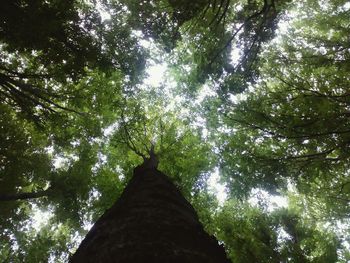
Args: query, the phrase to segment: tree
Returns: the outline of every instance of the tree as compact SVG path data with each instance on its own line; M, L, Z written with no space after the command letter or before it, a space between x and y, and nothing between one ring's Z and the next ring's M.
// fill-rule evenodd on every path
M147 261L158 262L198 262L228 262L223 247L218 244L215 238L208 235L199 222L195 211L169 179L157 169L158 161L156 156L152 149L149 157L145 159L143 163L135 168L133 177L116 203L96 222L69 262L127 262L143 262Z
M0 11L0 262L66 262L74 254L81 240L95 222L111 207L119 211L123 200L143 197L143 191L130 195L122 191L132 189L135 183L148 193L160 193L162 197L153 203L168 204L167 194L162 186L171 188L181 204L178 210L187 207L189 221L200 231L193 234L208 237L202 230L215 236L233 262L349 262L348 68L349 2L342 0L303 0L303 1L266 0L207 1L160 0L131 1L133 0L69 1L69 2L30 0L30 1L5 1ZM140 174L132 169L148 158L151 150L157 153L160 172L154 168L152 174ZM159 187L143 189L139 184L143 178L160 180ZM157 68L161 68L163 77L159 84L152 84L148 77ZM168 210L152 205L145 219L165 213ZM225 199L215 197L215 188L226 193ZM144 229L136 224L126 224L130 229ZM105 214L96 225L113 217ZM277 206L271 199L286 200ZM82 247L96 234L89 234ZM218 248L216 241L211 241L214 250ZM134 216L135 209L130 208L130 216ZM115 230L123 224L112 225ZM172 215L172 221L180 218Z

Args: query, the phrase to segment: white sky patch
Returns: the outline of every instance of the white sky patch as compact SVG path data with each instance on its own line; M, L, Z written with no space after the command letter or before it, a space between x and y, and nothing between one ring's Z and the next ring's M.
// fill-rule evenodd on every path
M164 112L173 111L177 109L178 114L179 112L178 116L185 116L189 114L189 110L187 108L183 107L179 110L178 107L178 105L181 105L183 101L183 99L182 97L177 95L178 96L174 96L170 99L169 100L167 105L166 106ZM166 94L170 94L170 91L166 89L165 92Z
M207 97L211 97L216 96L216 92L207 84L204 84L201 88L200 92L199 92L197 97L195 103L198 104L202 103L205 98Z
M48 223L48 222L53 215L51 211L49 210L43 210L39 209L37 205L32 205L33 216L32 219L32 225L35 230L38 231L42 228L41 227Z
M282 227L278 227L277 232L277 241L280 243L286 242L285 241L290 239L291 237Z
M243 9L243 5L239 4L236 4L235 7L235 11L238 12L242 11Z
M149 49L153 43L153 41L148 40L144 39L140 39L139 42L139 44L143 47L147 49Z
M282 196L278 196L270 195L269 198L270 204L270 209L273 210L277 208L281 208L284 207L284 208L288 206L288 202L287 198Z
M144 82L146 85L155 86L159 86L164 80L164 76L167 69L167 65L165 64L158 64L149 66L146 71L148 75Z
M350 2L346 2L342 7L343 10L345 11L349 11L350 9Z
M103 7L101 3L102 2L97 1L96 5L96 9L97 9L101 17L102 21L103 21L111 19L111 17L110 13L107 12Z
M237 47L232 47L231 53L230 54L230 58L232 62L233 67L234 66L238 66L237 65L239 62L241 55L241 49Z
M49 155L53 154L54 152L54 148L51 144L51 146L45 148L45 149Z
M207 182L209 187L209 191L211 191L216 197L219 202L220 205L222 205L227 198L226 188L225 185L222 184L218 181L220 181L219 170L218 168L215 168L214 172L211 174Z
M241 94L229 94L229 99L232 103L236 104L246 99L247 98L247 94L243 94L245 93Z
M282 34L287 34L289 29L290 29L291 25L290 26L290 21L288 21L288 18L287 20L283 20L278 23L277 36L284 35Z
M58 169L64 166L64 165L67 161L67 159L63 157L58 156L53 159L53 164L56 169Z
M251 192L251 196L248 201L251 204L255 206L260 206L260 204L266 205L268 213L269 212L271 212L279 208L287 207L288 205L288 201L286 197L282 196L274 195L270 195L267 191L260 189L253 189Z
M79 160L79 157L75 155L71 154L68 156L55 156L53 159L53 164L56 169L62 168L63 167L69 164L72 160L75 161Z
M103 131L104 136L108 137L112 135L114 131L118 128L119 124L119 122L116 122L112 124L105 129Z

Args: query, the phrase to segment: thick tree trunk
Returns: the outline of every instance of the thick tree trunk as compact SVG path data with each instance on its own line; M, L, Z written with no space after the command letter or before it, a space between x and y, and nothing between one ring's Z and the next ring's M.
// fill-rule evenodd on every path
M134 175L119 199L95 224L82 242L70 261L72 263L97 263L101 262L106 263L114 262L121 263L136 263L143 262L160 263L171 262L182 263L231 262L227 259L224 249L213 236L209 236L204 230L194 209L168 178L154 167L145 163L134 170Z

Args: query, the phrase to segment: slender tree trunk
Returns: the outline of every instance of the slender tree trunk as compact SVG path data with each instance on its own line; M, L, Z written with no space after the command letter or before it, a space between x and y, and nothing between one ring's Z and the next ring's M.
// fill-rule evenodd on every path
M11 201L26 200L30 199L43 197L45 196L49 196L52 192L51 188L46 190L35 192L28 192L12 194L0 194L0 201Z
M97 263L101 262L106 263L114 262L121 263L137 263L141 262L160 263L172 262L181 263L231 262L227 259L224 249L213 236L208 235L203 228L194 209L167 177L153 166L145 163L134 170L134 175L119 199L94 225L70 260L71 263Z

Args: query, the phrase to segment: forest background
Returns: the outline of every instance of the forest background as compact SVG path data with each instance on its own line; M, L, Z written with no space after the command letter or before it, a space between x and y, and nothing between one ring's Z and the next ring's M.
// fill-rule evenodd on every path
M6 0L1 4L0 15L0 233L0 262L66 262L94 222L119 197L132 174L132 169L140 163L153 144L160 160L159 169L168 175L195 208L206 230L223 243L232 262L349 262L350 198L350 127L350 2L338 0L223 0L189 1L179 0L141 1L123 0L77 1Z

